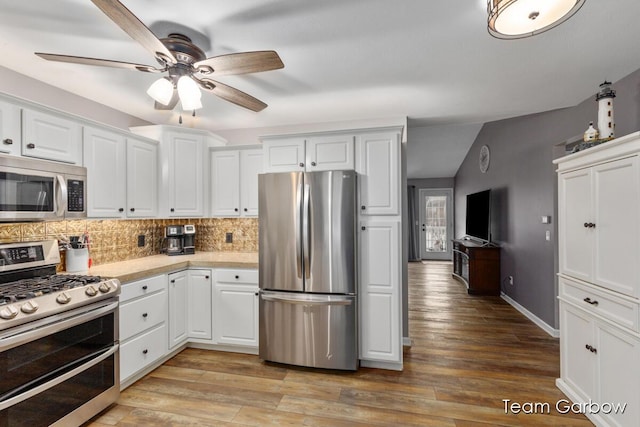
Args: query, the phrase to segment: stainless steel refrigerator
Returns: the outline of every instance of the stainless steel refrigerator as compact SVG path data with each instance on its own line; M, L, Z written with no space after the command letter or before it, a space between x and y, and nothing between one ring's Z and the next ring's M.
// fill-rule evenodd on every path
M356 175L354 171L327 171L265 174L259 175L259 355L263 360L303 366L335 369L356 370L358 366L357 320L356 228Z

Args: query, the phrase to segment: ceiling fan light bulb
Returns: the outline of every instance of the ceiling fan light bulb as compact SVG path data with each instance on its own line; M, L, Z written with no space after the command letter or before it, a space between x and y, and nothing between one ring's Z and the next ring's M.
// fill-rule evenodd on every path
M187 76L182 76L178 81L177 86L179 97L182 104L183 110L192 110L202 108L202 105L200 100L201 96L201 92L197 84L191 77Z
M147 94L160 104L164 105L168 105L172 99L173 93L174 88L172 83L167 79L163 77L157 80L151 85L147 91Z
M586 0L488 0L488 30L491 35L497 38L508 39L522 38L539 34L557 26L571 17L582 7Z

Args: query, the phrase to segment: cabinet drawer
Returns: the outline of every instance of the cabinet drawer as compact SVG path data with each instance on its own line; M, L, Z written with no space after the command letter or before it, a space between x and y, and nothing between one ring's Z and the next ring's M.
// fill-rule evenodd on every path
M258 285L258 271L250 269L226 269L224 270L217 270L217 282L234 283L251 284Z
M132 299L154 293L160 291L165 290L167 282L166 275L161 275L138 281L127 283L122 286L120 297L121 303L124 303Z
M143 331L166 321L167 315L167 292L160 292L149 296L126 303L120 305L119 319L120 329L120 340L123 341Z
M166 326L163 324L146 333L120 346L120 374L121 382L138 372L142 370L165 355L168 348Z
M614 322L619 325L630 329L637 332L639 331L638 324L638 302L631 301L598 289L594 286L589 285L576 282L560 277L560 296L564 299L586 310L591 313L599 315Z

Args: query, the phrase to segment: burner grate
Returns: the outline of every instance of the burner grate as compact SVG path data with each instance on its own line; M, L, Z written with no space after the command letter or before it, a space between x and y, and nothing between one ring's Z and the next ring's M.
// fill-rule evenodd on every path
M98 283L103 279L99 276L69 275L61 274L59 275L54 275L37 277L29 279L24 279L11 282L0 285L0 305L18 301L25 300L52 293L87 285L93 283Z

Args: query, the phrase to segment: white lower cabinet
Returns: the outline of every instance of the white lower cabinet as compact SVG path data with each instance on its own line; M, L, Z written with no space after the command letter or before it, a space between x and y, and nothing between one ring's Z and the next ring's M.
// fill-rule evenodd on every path
M120 378L121 384L126 384L138 373L143 371L166 354L168 346L167 339L167 275L162 275L124 284L120 295L119 316L120 362Z
M214 341L218 344L234 345L257 348L258 344L258 270L238 269L217 269L214 293Z
M618 308L627 306L637 316L637 306L634 310L627 300L621 298L617 302L614 294L600 291L595 287L561 278L560 318L561 322L561 377L558 381L558 386L575 402L582 403L595 402L599 407L593 405L587 408L587 415L596 425L607 426L640 426L640 383L635 379L640 378L640 339L637 332L621 326L614 321L610 321L614 302ZM578 296L578 291L582 291L585 296L581 301L571 297ZM616 405L624 406L624 412L615 411ZM599 410L590 411L591 407Z
M210 269L190 269L188 272L188 334L189 338L201 340L212 340L212 281L211 277L212 273Z
M188 337L188 315L189 311L188 302L188 274L186 270L176 272L168 275L169 303L169 348L172 349L186 342Z

